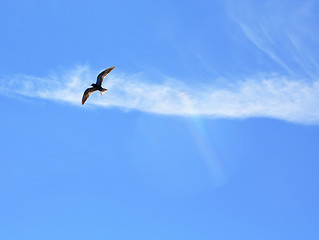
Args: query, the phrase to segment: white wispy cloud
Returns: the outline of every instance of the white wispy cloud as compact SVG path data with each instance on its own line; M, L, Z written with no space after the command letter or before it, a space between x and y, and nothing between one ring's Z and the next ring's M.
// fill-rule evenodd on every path
M314 25L316 15L313 14L311 2L303 2L295 6L279 3L275 1L269 1L263 4L257 4L253 1L246 1L238 5L236 1L229 0L230 17L237 23L245 38L269 57L272 61L285 70L285 75L275 74L265 74L229 81L225 79L224 84L214 84L214 79L209 83L205 84L185 85L182 80L166 78L160 83L149 81L141 74L132 75L120 74L118 70L107 76L104 86L110 90L101 97L97 92L91 96L84 107L92 105L104 107L117 107L128 110L135 110L152 113L172 115L189 116L193 115L220 118L268 117L306 124L308 123L315 124L319 123L319 97L318 58L313 49L318 49L319 44ZM14 94L64 102L80 106L83 92L95 80L97 71L93 71L87 66L80 66L68 71L46 77L19 75L0 78L0 93L10 95ZM204 59L200 60L205 64Z
M315 50L319 48L318 36L315 23L319 20L315 13L316 5L314 1L291 2L292 1L279 1L271 0L263 3L252 1L244 1L239 5L234 0L228 0L228 5L229 15L239 27L246 38L256 47L264 53L275 63L283 69L286 75L295 76L304 76L312 79L317 78L319 73L318 68L318 55ZM265 63L269 62L265 58Z
M271 38L267 32L268 31L263 30L262 33L256 34L256 31L250 28L246 25L244 23L238 22L242 30L248 39L257 47L265 53L273 60L279 64L282 67L290 74L293 72L287 64L277 55L273 49L273 45L275 45L272 38Z
M129 110L135 110L152 113L172 115L189 116L193 115L220 118L270 117L294 122L315 124L319 122L319 81L305 81L278 76L257 76L226 84L224 87L214 85L214 83L203 85L188 86L175 79L167 79L162 83L151 83L138 74L130 76L113 72L105 79L104 86L110 90L101 97L99 93L92 94L84 107L92 105L104 107L117 107ZM0 80L0 93L10 95L15 94L30 97L59 101L81 106L81 100L84 89L95 81L96 73L86 66L81 66L60 75L55 74L51 76L42 78L34 76L18 75Z

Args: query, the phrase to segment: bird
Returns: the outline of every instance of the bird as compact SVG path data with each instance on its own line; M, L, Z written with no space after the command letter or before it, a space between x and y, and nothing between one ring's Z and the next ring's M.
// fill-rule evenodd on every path
M111 67L103 71L97 76L97 79L96 83L91 84L92 87L86 89L84 92L82 99L82 106L85 102L89 97L92 93L98 90L99 90L102 96L108 89L102 88L102 86L101 86L104 79L115 67Z

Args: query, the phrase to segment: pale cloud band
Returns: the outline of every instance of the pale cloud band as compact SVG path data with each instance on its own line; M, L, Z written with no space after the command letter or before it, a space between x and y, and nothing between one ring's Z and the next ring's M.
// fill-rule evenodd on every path
M258 76L227 84L224 88L216 87L214 83L198 86L186 86L180 81L170 79L161 84L148 82L139 75L132 76L122 75L114 72L107 77L104 86L110 90L102 96L97 93L91 95L84 108L94 105L104 107L117 107L128 110L135 110L159 114L187 116L201 116L217 118L237 118L260 117L268 117L306 124L317 124L319 120L319 81L312 82L289 79L279 76ZM78 67L59 76L55 75L45 78L22 75L0 80L0 93L8 95L16 94L34 98L40 98L65 102L81 106L81 100L84 89L95 81L96 75L87 67Z

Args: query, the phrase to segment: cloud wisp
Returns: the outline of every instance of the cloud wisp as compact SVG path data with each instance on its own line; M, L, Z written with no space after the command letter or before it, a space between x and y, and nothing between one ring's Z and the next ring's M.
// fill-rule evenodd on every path
M236 23L243 34L252 44L266 55L272 62L277 64L288 76L302 76L313 79L317 77L319 73L318 69L319 63L318 54L313 50L319 47L318 36L315 23L318 22L318 15L314 13L317 5L312 1L295 2L287 1L279 1L271 0L261 4L253 1L244 1L239 6L234 0L229 0L228 8L230 18Z
M106 107L117 107L127 110L136 110L149 113L184 116L201 116L217 118L233 118L268 117L306 124L317 124L319 120L319 81L306 81L294 80L279 76L258 76L242 80L229 84L225 84L225 87L215 86L214 83L204 85L188 86L177 80L168 80L163 83L152 83L146 80L140 75L128 76L124 74L119 74L114 72L105 79L104 86L110 90L101 97L99 93L92 94L84 107L91 105ZM59 101L81 106L81 100L83 92L91 83L95 81L96 75L86 66L82 66L68 72L44 78L24 75L19 75L6 79L0 79L0 94L15 94L30 97Z

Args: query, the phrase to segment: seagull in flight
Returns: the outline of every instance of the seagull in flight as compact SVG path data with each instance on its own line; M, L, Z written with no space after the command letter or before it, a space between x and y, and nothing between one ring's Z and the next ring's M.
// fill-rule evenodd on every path
M82 105L83 105L90 95L94 92L98 90L100 91L101 95L108 90L104 88L101 86L104 79L115 67L111 67L103 71L97 76L97 80L95 84L91 84L92 87L86 89L83 95L82 100Z

